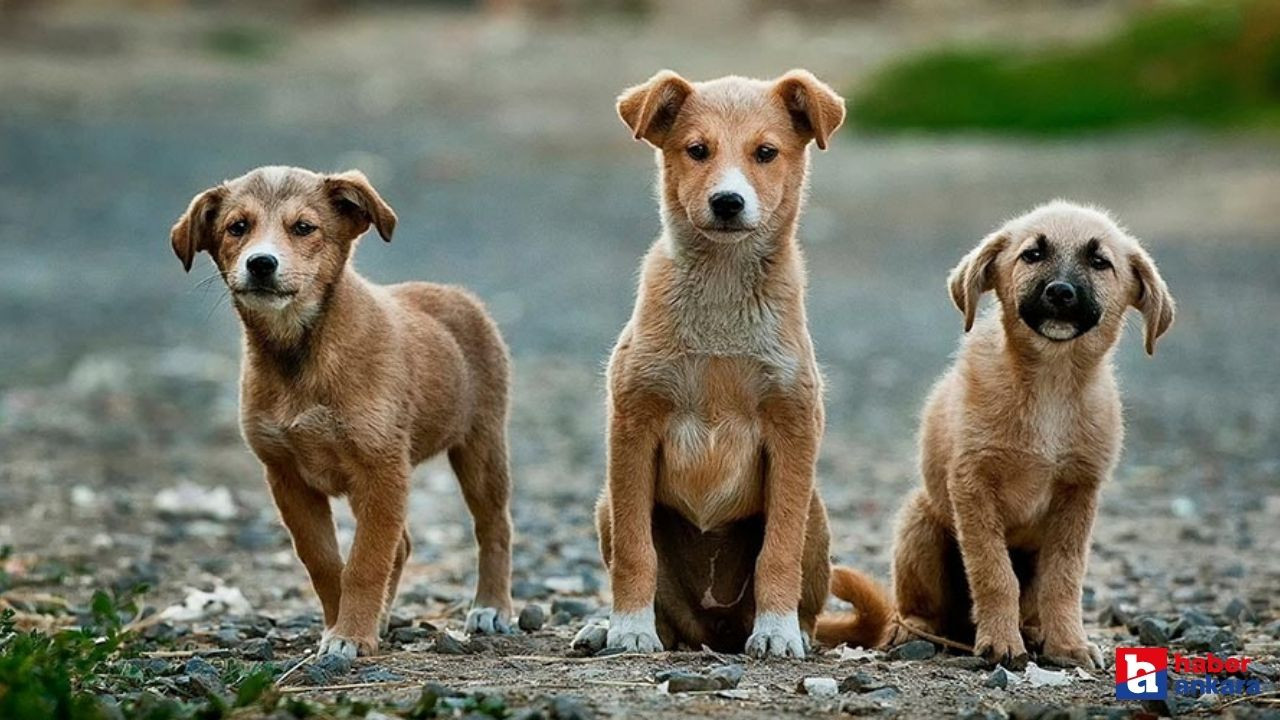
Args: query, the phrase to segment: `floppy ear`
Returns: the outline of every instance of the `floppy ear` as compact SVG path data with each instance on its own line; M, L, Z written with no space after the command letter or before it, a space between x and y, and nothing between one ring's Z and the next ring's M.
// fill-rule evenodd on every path
M325 183L328 193L338 211L351 220L354 225L352 237L357 237L365 232L371 223L385 242L390 242L397 223L397 217L393 210L374 189L364 174L358 170L350 170L345 172L326 176Z
M182 263L184 271L190 272L196 253L200 251L212 252L217 242L217 235L213 227L213 223L220 204L225 196L226 190L224 186L220 185L194 196L186 211L171 228L171 242L174 251Z
M1175 318L1175 302L1166 284L1149 255L1139 247L1131 256L1130 263L1137 282L1137 287L1132 305L1140 311L1144 319L1144 346L1148 356L1153 354L1157 340L1170 328Z
M843 123L845 116L844 100L827 85L806 70L796 69L785 74L777 81L776 90L792 117L793 125L801 135L812 138L819 148L825 150L830 137Z
M972 250L951 270L948 281L950 293L954 303L964 316L964 329L966 333L972 328L981 294L994 288L993 262L1009 241L1008 235L1001 231L987 236L977 247Z
M629 88L620 95L617 102L617 111L621 119L632 131L634 139L642 139L656 147L660 147L666 135L670 131L681 108L693 91L692 85L677 74L669 70L662 70L645 83Z

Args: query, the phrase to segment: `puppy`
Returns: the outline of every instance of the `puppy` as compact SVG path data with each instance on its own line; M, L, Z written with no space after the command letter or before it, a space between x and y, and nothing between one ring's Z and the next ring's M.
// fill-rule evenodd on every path
M410 472L416 464L446 451L473 518L479 550L479 586L465 625L470 632L505 631L511 611L509 481L506 435L509 356L497 329L478 300L461 289L425 283L378 286L363 279L349 262L356 240L372 226L390 242L397 216L358 170L327 176L296 168L263 167L198 194L170 232L173 248L187 271L200 250L209 254L228 288L244 330L240 420L244 437L265 468L266 482L323 607L326 628L318 652L351 656L376 653L381 618L384 622L411 547L406 526ZM358 524L346 565L339 553L329 498L347 495Z
M634 136L657 149L663 231L644 259L634 312L616 344L608 367L608 478L597 507L597 527L612 586L613 606L607 641L610 648L646 652L683 645L765 656L803 657L828 588L827 516L815 486L815 465L823 429L822 384L805 319L803 259L795 234L806 186L810 142L824 149L845 116L842 99L808 72L796 70L770 82L732 77L694 84L667 70L620 95L617 111Z
M897 610L905 626L973 643L976 654L1007 663L1026 659L1024 634L1050 658L1092 668L1104 666L1099 648L1086 638L1081 617L1081 594L1099 488L1112 472L1121 451L1123 424L1111 357L1130 305L1143 315L1148 355L1174 321L1174 300L1147 252L1103 211L1057 201L1014 220L983 240L950 274L949 289L969 334L954 364L933 389L925 405L920 447L924 487L908 498L898 518L892 574ZM974 322L980 294L994 289L997 307ZM913 633L898 627L894 641L906 640Z

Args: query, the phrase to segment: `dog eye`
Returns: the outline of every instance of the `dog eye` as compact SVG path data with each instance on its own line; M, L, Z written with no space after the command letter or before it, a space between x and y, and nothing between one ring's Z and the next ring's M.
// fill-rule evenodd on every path
M313 225L303 220L299 220L292 225L291 231L294 235L301 236L306 236L318 229Z
M248 222L244 220L237 220L227 227L227 233L234 237L241 237L245 235L249 228Z
M1110 269L1113 267L1112 263L1104 257L1098 255L1090 256L1089 263L1092 268L1096 270L1102 271Z
M686 149L687 154L695 161L702 161L707 159L710 155L710 151L706 144L702 143L695 143L688 146Z
M1032 247L1023 251L1020 256L1021 260L1029 264L1033 264L1041 261L1044 257L1044 251L1037 247Z
M778 156L778 148L767 145L760 145L755 152L755 158L758 163L765 164L773 161Z

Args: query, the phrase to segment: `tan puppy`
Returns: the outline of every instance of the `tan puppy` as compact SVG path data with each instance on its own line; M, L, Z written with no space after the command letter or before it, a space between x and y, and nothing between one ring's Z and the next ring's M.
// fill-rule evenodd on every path
M661 186L660 207L665 229L644 258L635 309L612 354L608 372L608 478L596 511L602 553L610 572L614 600L607 646L645 652L683 644L758 655L802 657L828 590L827 515L815 488L815 465L823 429L822 385L804 315L805 272L795 232L805 192L810 141L823 149L844 118L843 100L808 72L796 70L770 82L733 77L693 84L667 70L621 94L617 112L636 137L656 147Z
M393 602L403 565L410 554L410 536L406 528L410 472L415 465L446 450L474 519L479 551L479 577L475 601L466 621L468 631L505 631L511 610L509 488L506 436L509 357L497 329L478 300L461 289L424 283L377 286L354 271L349 260L356 240L372 226L389 242L397 217L359 171L324 176L297 168L263 167L197 195L171 232L173 248L188 271L197 252L208 252L227 285L243 325L245 341L241 383L241 425L246 440L265 467L266 481L322 604L326 628L319 650L352 656L376 652L380 620ZM346 566L339 553L329 497L348 495L358 525Z
M1129 306L1137 307L1145 319L1145 347L1149 354L1174 320L1174 301L1149 255L1103 211L1058 201L1013 220L981 242L950 274L950 295L965 317L966 339L954 365L935 386L925 406L921 442L923 485L905 504L898 519L893 575L897 609L906 625L973 643L977 654L1005 662L1018 662L1027 655L1022 631L1052 659L1102 668L1102 653L1086 638L1081 617L1081 594L1099 488L1115 467L1122 444L1121 408L1111 360ZM980 294L994 289L998 307L974 322ZM897 641L911 636L899 629Z

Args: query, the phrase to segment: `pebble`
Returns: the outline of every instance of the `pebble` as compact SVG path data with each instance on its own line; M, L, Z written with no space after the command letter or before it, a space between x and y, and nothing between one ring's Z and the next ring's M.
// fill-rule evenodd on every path
M797 692L815 697L835 697L839 692L839 687L837 682L834 678L826 677L808 677L802 679L797 687Z
M467 653L467 649L462 643L447 632L443 631L438 631L435 635L435 645L434 649L436 653L450 655L462 655Z
M1007 689L1009 685L1013 682L1010 672L1002 666L997 666L988 676L984 682L984 686L990 688Z
M892 648L886 656L891 660L925 660L931 658L937 653L937 649L931 642L924 640L914 640Z
M551 614L556 615L566 614L572 619L580 619L585 617L591 613L593 609L592 605L586 601L574 599L555 599L551 606Z
M718 682L704 674L679 670L660 672L655 678L659 684L666 683L667 692L672 694L687 692L712 691L720 689Z
M226 693L226 688L221 679L219 671L207 661L199 657L193 657L184 665L184 673L189 679L193 687L200 693L206 696L219 696Z
M352 666L351 660L342 655L335 653L327 653L318 657L312 662L304 665L301 670L308 685L327 685L332 684L338 679L346 675L350 670Z
M739 664L728 664L713 668L708 672L709 676L718 682L722 690L736 688L745 674L745 668Z
M1252 623L1259 619L1247 602L1238 597L1234 597L1226 606L1223 611L1223 615L1230 620L1233 624Z
M1138 630L1137 634L1140 642L1146 646L1167 646L1171 636L1170 629L1168 623L1153 617L1148 616L1141 618L1138 622Z
M859 671L847 677L840 682L839 688L840 692L866 693L886 687L886 683L876 679L868 673Z
M403 680L403 676L376 665L365 668L361 670L358 676L361 682L370 683L380 683L397 682Z
M413 625L413 619L409 616L396 613L392 613L388 619L388 630L394 630L405 627L409 627Z
M555 720L591 720L593 715L581 702L574 698L562 696L557 696L551 700L549 709L551 717Z
M883 703L891 703L897 700L900 692L895 686L886 686L867 693L862 697Z
M408 644L425 639L433 635L433 630L427 628L407 626L408 627L398 627L390 631L388 637L391 642L399 644Z
M546 619L546 615L541 605L535 603L531 603L524 606L519 615L517 623L520 629L526 632L534 632L540 630L543 626Z
M274 659L273 644L268 638L256 638L246 641L240 648L240 653L241 657L248 660L261 661L270 661Z
M220 648L227 648L236 647L241 643L242 637L238 628L232 627L222 627L216 633L216 640Z
M571 642L571 649L587 655L593 655L603 649L607 642L607 627L597 623L590 623L582 628Z
M1201 652L1205 651L1216 652L1233 649L1240 645L1233 634L1220 628L1201 626L1188 628L1181 640L1182 645L1188 650L1194 652Z

